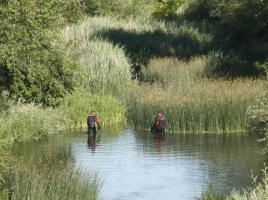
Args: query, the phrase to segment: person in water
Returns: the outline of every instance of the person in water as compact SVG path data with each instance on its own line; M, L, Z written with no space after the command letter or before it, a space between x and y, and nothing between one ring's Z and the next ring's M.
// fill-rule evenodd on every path
M98 127L99 130L101 128L99 124L98 120L95 115L95 111L91 111L91 115L89 116L88 116L87 120L88 130L88 134L91 134L91 129L93 132L93 134L96 134L96 128L95 123L97 123Z
M167 125L166 120L166 119L162 114L162 112L159 112L159 114L156 124L156 130L159 134L159 132L163 134L164 134L166 123Z
M141 67L137 61L135 64L135 72L138 80L140 81L141 77Z

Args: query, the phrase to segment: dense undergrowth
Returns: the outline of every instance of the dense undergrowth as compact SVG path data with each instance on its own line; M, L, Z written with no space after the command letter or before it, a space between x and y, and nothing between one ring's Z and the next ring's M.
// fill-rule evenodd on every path
M262 88L264 81L248 78L241 78L233 80L220 79L216 81L202 77L206 66L206 57L192 59L190 62L185 62L175 59L152 60L148 66L143 72L143 81L139 87L133 89L127 101L128 109L128 113L134 124L138 128L150 130L155 121L157 113L160 109L164 113L168 121L167 129L170 131L189 132L216 132L240 130L247 130L251 119L248 113L249 106L253 104Z
M262 76L267 72L267 55L268 51L267 36L267 1L230 1L223 3L217 0L187 1L164 0L160 2L156 0L136 0L128 1L94 0L32 1L4 0L0 2L0 47L0 91L4 92L0 99L0 159L1 163L0 184L0 197L17 199L22 198L18 192L28 191L26 182L36 184L36 193L30 198L35 198L39 195L44 195L43 189L48 187L48 179L38 184L39 180L37 175L41 174L49 177L57 175L35 170L33 175L22 172L27 166L16 172L9 169L4 149L5 145L31 138L39 138L71 128L86 126L85 121L90 111L95 110L102 125L127 121L139 129L150 129L156 117L156 113L160 110L166 115L168 122L167 130L185 132L228 131L245 130L251 128L266 128L267 121L266 110L266 98L262 90L266 90ZM142 80L138 83L133 75L132 64L138 61L142 64ZM23 177L27 179L23 189L12 190ZM60 176L57 182L81 180L79 174L78 179L66 180ZM64 192L56 198L66 198ZM83 191L87 191L89 185L85 184ZM262 186L258 187L257 192L262 193ZM69 177L71 170L63 173ZM79 194L79 189L72 194ZM60 192L63 187L58 185ZM90 199L98 198L93 195ZM236 193L237 199L241 198ZM51 195L59 195L52 192Z
M71 164L65 164L68 166L64 167L57 166L50 160L46 162L38 160L40 161L37 163L33 162L25 163L21 161L16 161L16 165L12 167L9 171L5 176L6 181L5 184L7 188L11 188L8 195L8 199L14 200L25 199L59 199L67 199L71 200L76 199L80 199L95 200L99 199L101 185L102 185L101 179L97 173L89 173L79 168L77 169Z

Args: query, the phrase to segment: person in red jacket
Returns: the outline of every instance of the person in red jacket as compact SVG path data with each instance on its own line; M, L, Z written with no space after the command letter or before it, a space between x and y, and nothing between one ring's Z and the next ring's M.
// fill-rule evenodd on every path
M167 125L166 120L166 119L162 114L162 112L159 112L159 114L156 124L157 129L156 127L157 132L162 132L160 133L164 134L166 123Z
M96 128L95 123L97 123L98 127L99 130L101 128L97 119L95 115L95 111L91 111L91 115L89 116L88 116L87 120L88 130L88 134L91 134L91 129L93 132L93 134L96 134Z

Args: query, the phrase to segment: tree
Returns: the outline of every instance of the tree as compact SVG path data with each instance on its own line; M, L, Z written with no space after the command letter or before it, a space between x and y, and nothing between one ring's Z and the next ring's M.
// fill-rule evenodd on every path
M0 91L8 90L11 95L17 98L23 98L28 101L34 101L38 103L43 103L47 105L55 105L58 98L62 97L73 89L74 83L72 76L77 67L65 57L61 43L56 31L56 28L62 25L65 20L62 13L59 1L53 0L1 0L0 5Z
M177 12L180 4L182 3L178 0L161 0L161 2L155 7L154 8L152 12L153 16L157 17L158 18L170 20L172 19L176 19L178 16Z

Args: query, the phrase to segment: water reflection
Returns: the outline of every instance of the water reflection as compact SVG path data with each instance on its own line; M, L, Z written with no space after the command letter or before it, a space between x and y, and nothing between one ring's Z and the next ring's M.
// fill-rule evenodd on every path
M161 154L163 153L163 149L165 146L166 145L165 134L159 133L155 133L156 140L156 144L159 152Z
M132 130L125 130L119 127L103 129L92 135L88 136L86 130L79 130L76 132L56 135L43 140L17 144L13 149L13 155L17 157L23 156L26 159L39 159L47 156L50 159L57 158L57 162L70 159L78 166L88 170L97 169L105 178L102 199L142 200L165 199L171 200L184 199L192 199L199 194L203 186L210 181L215 181L220 187L229 191L235 188L250 186L251 180L249 177L251 169L255 175L260 174L260 169L263 168L263 158L259 156L258 152L262 145L255 141L262 137L257 133L223 133L211 134L169 133L161 134L146 132L142 132L138 133Z
M98 148L98 144L100 141L100 135L94 134L90 135L92 134L88 134L88 141L87 139L88 148L91 149L92 153L95 153L96 151L97 146Z

